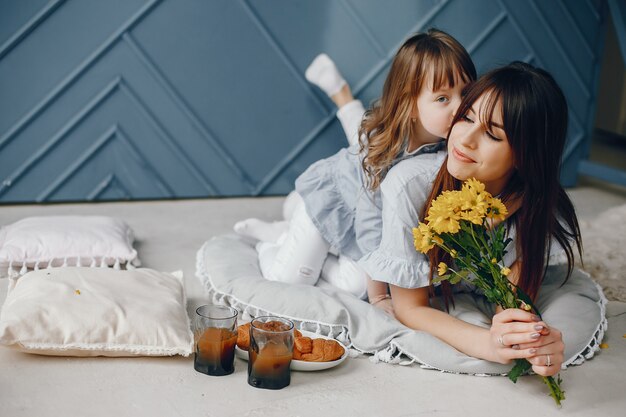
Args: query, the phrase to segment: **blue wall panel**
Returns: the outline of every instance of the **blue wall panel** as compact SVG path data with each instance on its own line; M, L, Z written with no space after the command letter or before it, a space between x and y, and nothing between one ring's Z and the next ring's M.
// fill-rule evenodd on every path
M347 144L329 99L302 76L311 59L323 50L334 58L358 97L367 104L378 97L395 50L409 34L435 26L452 33L469 49L480 72L517 58L551 70L566 91L571 113L568 150L562 179L571 186L593 122L599 61L602 50L606 4L600 0L471 0L207 0L0 0L0 202L66 201L179 198L218 196L284 194L292 188L294 179L311 163L336 151Z

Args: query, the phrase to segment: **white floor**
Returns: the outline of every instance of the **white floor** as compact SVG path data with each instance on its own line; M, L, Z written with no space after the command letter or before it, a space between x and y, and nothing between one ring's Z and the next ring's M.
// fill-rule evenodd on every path
M237 359L235 374L223 377L210 377L194 372L192 358L79 358L45 357L23 354L0 347L0 416L221 416L416 416L542 416L547 415L622 416L626 407L626 303L611 302L609 306L609 331L605 341L609 346L589 362L562 372L567 398L562 409L557 411L538 378L525 377L516 386L504 378L486 378L446 374L419 368L385 364L373 364L366 357L350 358L338 368L315 373L293 373L291 386L279 391L259 390L246 385L246 363ZM144 266L167 271L181 269L185 272L190 311L206 301L195 273L195 254L205 240L213 236L230 232L233 223L242 218L252 216L270 220L278 219L283 198L276 197L127 203L0 206L0 224L7 224L26 216L61 214L104 214L124 218L135 231L139 241L137 247ZM613 187L605 187L588 181L586 186L570 191L581 218L589 218L610 207L626 203L626 191ZM6 293L5 285L0 283L0 300L4 300Z

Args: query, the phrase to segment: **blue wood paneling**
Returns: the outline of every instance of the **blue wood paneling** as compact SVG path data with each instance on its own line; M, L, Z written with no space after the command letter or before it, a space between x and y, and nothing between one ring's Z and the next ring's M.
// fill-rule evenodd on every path
M470 51L480 72L518 58L551 70L567 94L571 117L563 181L571 186L575 181L578 162L584 153L593 121L598 70L603 42L606 5L603 0L472 0L271 0L0 0L0 202L109 200L276 194L289 192L296 177L313 161L334 153L346 143L329 99L304 79L304 71L313 57L324 50L335 59L357 96L367 103L378 97L395 50L409 34L435 26L456 36Z

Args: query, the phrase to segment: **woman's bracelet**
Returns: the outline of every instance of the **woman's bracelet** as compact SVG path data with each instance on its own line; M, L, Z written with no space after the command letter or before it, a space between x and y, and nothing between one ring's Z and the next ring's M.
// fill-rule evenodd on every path
M374 305L379 302L386 299L391 299L391 296L388 294L380 294L382 295L373 296L375 297L369 299L370 304L373 305Z

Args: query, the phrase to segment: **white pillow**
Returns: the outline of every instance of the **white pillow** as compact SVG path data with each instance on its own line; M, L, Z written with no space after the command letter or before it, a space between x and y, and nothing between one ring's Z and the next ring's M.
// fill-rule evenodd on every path
M181 272L170 274L143 268L126 271L103 268L89 268L70 267L41 270L30 272L15 280L9 280L9 292L0 313L0 344L25 352L47 355L72 356L152 356L191 355L193 347L193 337L185 305L186 301Z
M36 269L52 266L112 266L118 269L124 264L140 265L136 252L133 248L133 232L123 220L102 216L48 216L46 217L32 217L23 219L0 229L0 276L14 275L18 269L20 274L27 273L27 268Z

